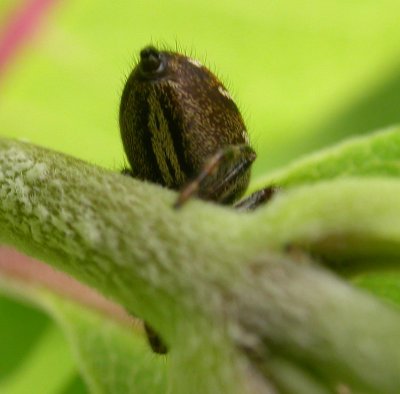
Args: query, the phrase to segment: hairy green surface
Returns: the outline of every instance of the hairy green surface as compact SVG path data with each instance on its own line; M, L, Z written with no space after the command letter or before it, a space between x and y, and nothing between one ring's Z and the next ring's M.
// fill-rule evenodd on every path
M16 246L21 250L49 262L97 288L146 320L159 332L171 348L169 359L169 388L172 392L213 393L218 392L265 393L272 387L289 392L321 392L346 387L356 392L398 392L400 365L399 339L400 317L397 310L350 286L310 261L300 250L306 248L334 267L362 263L368 256L375 269L383 257L396 268L400 247L400 224L392 221L399 210L400 183L397 179L385 177L385 165L379 177L347 178L306 185L278 194L268 206L249 215L193 200L179 212L171 208L176 193L88 165L75 159L19 142L2 139L0 143L0 207L1 241Z
M360 137L349 139L338 145L313 154L306 157L281 170L259 179L252 184L252 191L270 184L275 184L285 188L308 183L314 183L323 180L345 177L359 176L366 177L379 176L396 177L400 177L400 128L396 126L386 130L381 130L367 137Z

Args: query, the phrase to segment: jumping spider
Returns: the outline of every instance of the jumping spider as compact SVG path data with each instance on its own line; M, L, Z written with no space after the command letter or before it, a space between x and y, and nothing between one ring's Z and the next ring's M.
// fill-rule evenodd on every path
M243 200L238 201L247 188L250 177L250 168L257 155L250 145L246 128L242 116L227 90L214 74L196 60L178 53L158 50L149 45L140 52L140 60L127 79L121 99L119 121L122 140L131 169L123 172L132 177L153 182L180 191L175 207L179 207L193 196L223 204L232 204L236 208L244 210L253 209L270 199L275 189L270 187L258 191ZM150 344L156 353L165 353L167 349L160 339L149 326L145 324Z

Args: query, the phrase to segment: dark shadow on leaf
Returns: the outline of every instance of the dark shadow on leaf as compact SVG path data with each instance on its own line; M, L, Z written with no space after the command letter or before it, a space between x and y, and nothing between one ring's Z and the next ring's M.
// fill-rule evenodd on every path
M271 147L268 155L261 155L255 164L253 174L265 174L265 168L269 169L282 167L300 157L312 152L332 145L353 136L366 134L370 132L400 123L400 64L385 78L381 77L382 83L366 85L364 93L357 94L358 100L356 100L345 109L317 124L312 124L305 130L299 130L298 135L294 134L280 145Z
M79 375L75 375L70 380L65 388L60 394L89 394L89 392L84 383L82 379Z
M313 150L339 141L345 139L350 136L366 134L372 131L400 123L400 63L395 69L395 71L389 75L384 82L374 88L370 86L367 87L361 99L346 110L314 128L315 132L309 134L315 136L309 143L307 151Z
M0 379L4 378L18 368L37 342L50 323L50 320L44 314L37 310L11 300L2 296L0 299L0 330L1 344L0 348L2 356L0 360Z

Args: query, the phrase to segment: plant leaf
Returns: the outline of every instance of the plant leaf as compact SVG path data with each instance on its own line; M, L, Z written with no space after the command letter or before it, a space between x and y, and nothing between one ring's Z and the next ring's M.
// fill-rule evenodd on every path
M363 176L375 177L379 176L400 177L400 128L396 126L386 130L376 132L371 135L349 139L344 142L308 156L279 171L258 179L252 185L252 190L258 189L272 184L284 187L289 187L296 186L307 183L314 183L323 180L328 180L340 177Z
M65 297L40 288L37 284L27 284L14 278L0 277L0 290L8 295L18 298L33 304L46 312L51 318L55 320L68 340L77 364L91 392L96 393L139 393L143 392L166 393L166 365L163 359L151 355L142 331L133 326L128 326L109 317L74 302ZM5 393L16 393L21 391L8 391L10 384L1 386ZM53 338L56 334L55 327L50 326ZM45 390L50 390L48 382ZM38 388L45 382L41 382ZM13 389L15 385L11 382Z

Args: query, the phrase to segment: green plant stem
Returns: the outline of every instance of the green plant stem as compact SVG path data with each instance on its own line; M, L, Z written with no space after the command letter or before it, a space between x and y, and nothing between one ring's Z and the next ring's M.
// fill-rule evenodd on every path
M307 259L297 259L295 253L284 254L284 248L292 244L318 248L331 236L356 234L359 238L391 243L391 250L399 235L397 228L378 233L373 221L362 216L378 202L373 198L365 199L349 222L343 209L352 201L355 208L358 192L371 186L364 180L354 187L354 182L335 181L334 188L340 186L340 195L335 195L329 184L304 187L277 198L267 207L249 215L194 200L180 210L172 209L176 194L151 184L140 182L46 149L15 141L0 138L0 241L47 262L100 290L149 322L161 335L171 348L170 358L172 393L214 393L218 392L241 393L269 392L284 386L284 375L297 377L300 392L321 392L320 387L333 389L344 384L355 391L395 393L399 391L400 361L399 339L400 319L398 312L355 289ZM398 204L390 195L380 212L386 219L392 215ZM400 184L384 180L380 186L391 192L400 192ZM353 251L351 241L341 252L341 256L351 256ZM334 197L345 200L343 208ZM300 206L305 207L305 214L297 213ZM275 358L283 362L272 363Z

